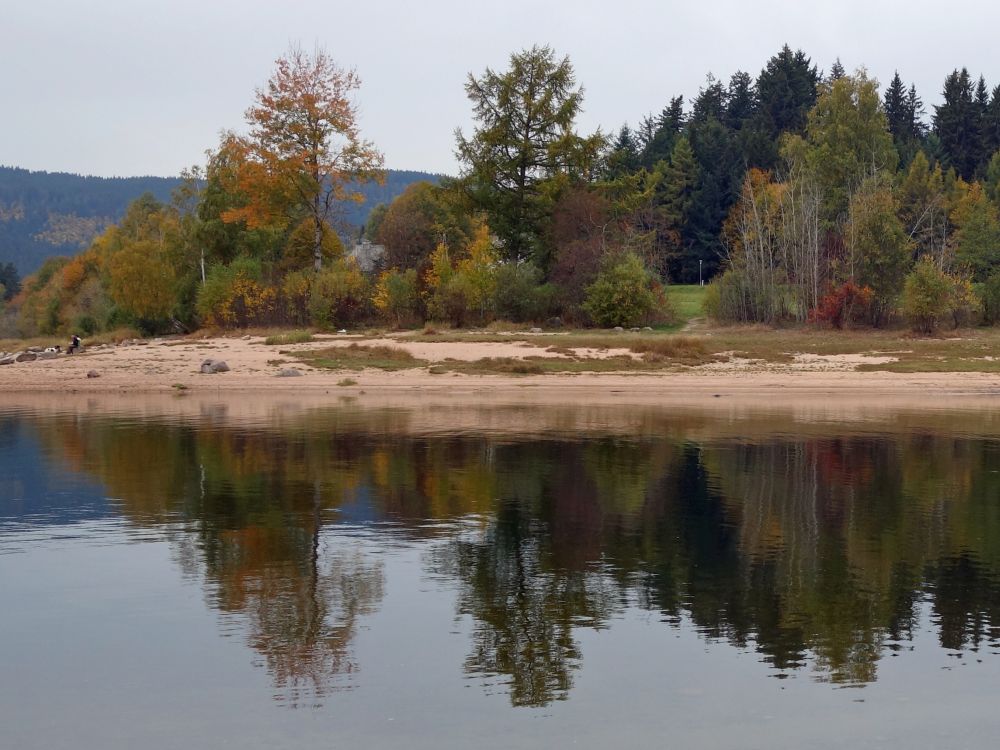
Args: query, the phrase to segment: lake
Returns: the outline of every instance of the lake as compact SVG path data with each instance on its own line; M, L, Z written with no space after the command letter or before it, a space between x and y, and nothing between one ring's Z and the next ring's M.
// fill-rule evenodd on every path
M7 748L469 748L574 747L783 748L980 748L993 744L1000 726L1000 413L991 408L910 409L674 407L464 403L371 405L345 398L327 403L250 405L219 399L105 403L68 396L58 402L0 406L0 746Z

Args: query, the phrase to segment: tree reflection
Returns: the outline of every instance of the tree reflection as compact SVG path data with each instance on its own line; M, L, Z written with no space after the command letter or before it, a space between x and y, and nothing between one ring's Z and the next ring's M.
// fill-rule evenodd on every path
M961 650L998 642L1000 630L1000 443L948 433L914 432L799 438L790 425L761 440L734 439L729 425L715 438L708 422L698 422L698 438L504 439L484 436L410 437L400 414L379 417L378 429L360 429L332 410L264 429L149 422L122 424L106 419L50 419L33 424L46 445L70 467L97 475L136 525L169 527L186 572L204 577L212 606L241 622L248 641L266 665L282 698L293 704L316 699L360 668L350 646L364 617L378 609L385 589L383 567L356 548L327 544L342 518L391 523L393 534L432 545L431 566L457 589L456 614L472 623L466 672L505 681L514 706L539 706L567 697L581 663L580 628L602 628L629 606L653 611L668 623L690 622L706 637L757 650L778 676L808 669L817 679L860 685L875 680L881 656L915 636L925 600L942 647Z

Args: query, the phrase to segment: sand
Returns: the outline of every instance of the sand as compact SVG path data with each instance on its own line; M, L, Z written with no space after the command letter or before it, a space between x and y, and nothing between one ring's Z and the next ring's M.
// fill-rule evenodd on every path
M559 357L558 353L520 342L429 342L345 337L289 346L266 346L261 337L149 341L145 344L91 349L78 355L0 366L0 399L8 402L13 394L89 393L94 394L234 393L287 394L298 398L351 395L372 398L427 396L432 394L446 399L500 397L543 403L649 402L687 404L720 398L758 404L838 398L869 404L926 405L935 400L974 399L990 405L1000 404L1000 375L984 373L918 373L858 372L856 366L866 362L887 361L887 357L798 355L791 363L774 364L740 359L665 373L563 373L532 376L445 374L431 374L426 367L395 372L368 370L357 372L317 370L295 362L295 351L355 343L398 346L431 363L451 359L473 361L486 357ZM232 371L209 375L198 372L205 358L225 359ZM293 378L275 377L281 367L298 367L305 375ZM626 350L582 352L590 356L613 356ZM337 385L348 378L357 383L349 386ZM88 371L95 371L100 377L87 378Z

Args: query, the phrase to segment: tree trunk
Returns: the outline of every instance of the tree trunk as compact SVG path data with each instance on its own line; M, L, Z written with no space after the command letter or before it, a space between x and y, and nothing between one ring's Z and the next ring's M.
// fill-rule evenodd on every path
M314 268L317 273L322 269L322 252L323 230L322 223L317 214L314 218L314 247L313 251L314 257Z

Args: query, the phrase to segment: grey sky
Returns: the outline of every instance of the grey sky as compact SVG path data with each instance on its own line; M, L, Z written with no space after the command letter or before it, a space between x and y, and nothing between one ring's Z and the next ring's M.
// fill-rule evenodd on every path
M203 152L216 144L221 128L241 128L242 114L289 43L322 44L343 67L355 67L364 81L359 96L363 133L384 151L389 168L455 172L453 129L469 127L469 107L462 88L467 72L504 67L510 53L539 42L570 56L586 95L580 130L615 130L625 120L635 124L644 113L659 111L672 95L694 96L709 71L725 81L738 68L756 74L784 42L804 50L824 69L838 56L849 71L862 64L885 85L897 67L907 84L915 82L930 114L947 72L964 65L992 86L1000 82L1000 4L965 0L892 2L874 0L665 2L564 0L558 2L445 0L355 0L175 0L169 3L128 0L4 0L0 20L0 65L4 83L0 97L0 165L101 175L176 174L182 167L203 162Z

